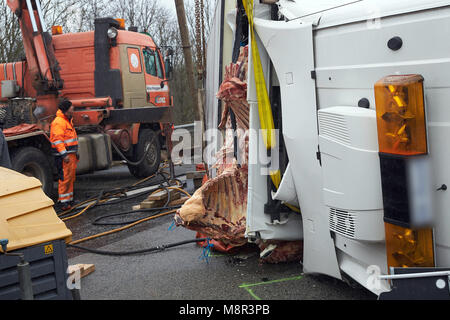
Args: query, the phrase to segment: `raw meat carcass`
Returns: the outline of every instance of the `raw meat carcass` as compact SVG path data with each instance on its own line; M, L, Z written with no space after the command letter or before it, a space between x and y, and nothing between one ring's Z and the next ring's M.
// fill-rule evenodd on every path
M247 243L247 239L244 236L246 225L247 191L248 172L246 167L240 167L234 166L227 169L220 175L208 181L199 189L194 194L178 211L175 217L176 224L201 233L216 240L222 241L225 245L241 246Z
M245 237L247 201L249 136L249 105L247 101L247 83L248 47L242 47L238 61L227 66L223 83L220 87L217 97L224 102L224 108L219 129L225 129L225 137L223 146L216 154L217 161L210 168L217 169L217 176L207 181L178 211L175 217L176 224L198 232L203 236L209 237L220 243L220 247L230 248L243 246L249 242ZM274 263L301 260L303 245L299 242L271 241L258 243L262 253L267 246L276 244L276 248L266 257L262 259L263 262ZM234 158L234 139L230 115L230 108L236 116L238 152L239 159Z
M228 118L230 108L235 114L238 127L247 131L249 127L249 106L247 102L247 84L246 82L248 70L248 46L246 46L241 48L240 55L236 63L232 63L225 67L225 71L224 80L221 85L217 94L218 98L224 101L224 109L222 113L221 123L219 125L220 130L224 128Z
M245 130L239 129L236 131L238 147L239 151L237 155L238 159L234 158L234 138L233 134L234 132L231 126L231 121L229 117L228 119L225 131L225 138L223 146L221 148L215 155L216 162L209 168L213 169L217 169L217 175L219 175L226 169L230 167L239 163L239 165L244 166L248 164L249 140L249 130Z
M260 241L257 243L259 247L261 252L264 253L264 250L270 246L276 247L274 249L269 251L267 256L261 258L261 261L265 263L271 263L294 262L294 261L301 262L303 255L303 241L282 241L271 240L267 241Z

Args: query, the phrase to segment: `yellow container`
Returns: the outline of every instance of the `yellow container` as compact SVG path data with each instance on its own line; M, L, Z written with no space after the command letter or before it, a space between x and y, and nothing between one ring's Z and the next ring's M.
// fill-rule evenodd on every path
M0 239L9 239L7 250L11 251L55 240L63 239L67 243L71 241L72 233L66 226L57 216L53 208L53 201L45 195L41 188L41 184L39 180L2 167L0 167Z

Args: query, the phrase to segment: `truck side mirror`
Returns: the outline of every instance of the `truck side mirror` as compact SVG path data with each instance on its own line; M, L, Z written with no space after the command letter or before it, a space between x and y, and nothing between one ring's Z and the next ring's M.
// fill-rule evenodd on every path
M170 80L168 81L172 80L173 70L172 62L174 53L173 49L170 47L169 46L166 52L166 56L164 61L166 74L166 79Z
M168 80L172 80L173 69L172 64L171 57L166 57L165 61L165 65L166 77Z

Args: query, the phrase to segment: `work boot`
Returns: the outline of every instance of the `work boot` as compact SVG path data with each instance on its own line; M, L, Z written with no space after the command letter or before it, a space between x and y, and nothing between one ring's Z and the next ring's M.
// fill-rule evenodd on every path
M70 207L73 208L77 206L81 201L77 201L73 200L69 202Z
M55 211L59 212L63 212L71 209L72 205L71 206L70 202L64 203L59 202L54 205Z

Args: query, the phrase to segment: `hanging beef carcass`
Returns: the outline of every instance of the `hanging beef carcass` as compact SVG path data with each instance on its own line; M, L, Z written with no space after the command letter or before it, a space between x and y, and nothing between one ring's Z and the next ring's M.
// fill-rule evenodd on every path
M233 167L226 169L223 173L208 181L199 189L194 194L178 211L175 217L176 224L201 233L216 240L223 242L226 245L237 246L241 246L248 243L244 236L246 225L247 195L247 182L248 180L247 169L243 167L239 168L235 165Z
M248 47L242 47L237 63L226 66L225 78L216 96L224 102L224 108L219 129L225 129L225 138L223 146L216 155L217 162L211 167L217 169L217 176L207 181L178 211L175 217L176 224L198 232L204 236L209 237L219 242L219 247L228 249L245 245L249 242L245 237L247 202L249 129L249 105L247 101L247 75ZM260 241L258 245L261 252L265 252L268 245L272 245L273 249L268 256L262 258L262 262L275 263L301 260L302 253L302 242L272 241ZM233 144L235 144L231 122L230 108L236 116L238 152L239 159L235 159Z
M207 181L182 207L175 216L176 224L201 233L223 243L226 247L237 247L246 244L247 240L244 235L246 226L247 190L248 175L247 171L248 155L248 130L249 108L246 100L247 92L247 73L248 47L242 47L238 61L227 66L224 80L216 96L223 101L225 105L219 129L225 129L225 140L223 146L216 154L217 162L211 167L217 169L217 176ZM234 157L233 143L234 139L229 112L230 107L236 115L238 143L241 156L239 162Z
M247 100L247 84L246 82L248 70L248 46L246 46L241 48L240 54L238 60L235 64L231 64L225 67L225 73L224 80L221 85L217 94L217 98L221 99L225 104L219 128L221 129L225 128L229 113L230 108L235 114L238 127L244 130L249 130L249 106Z

